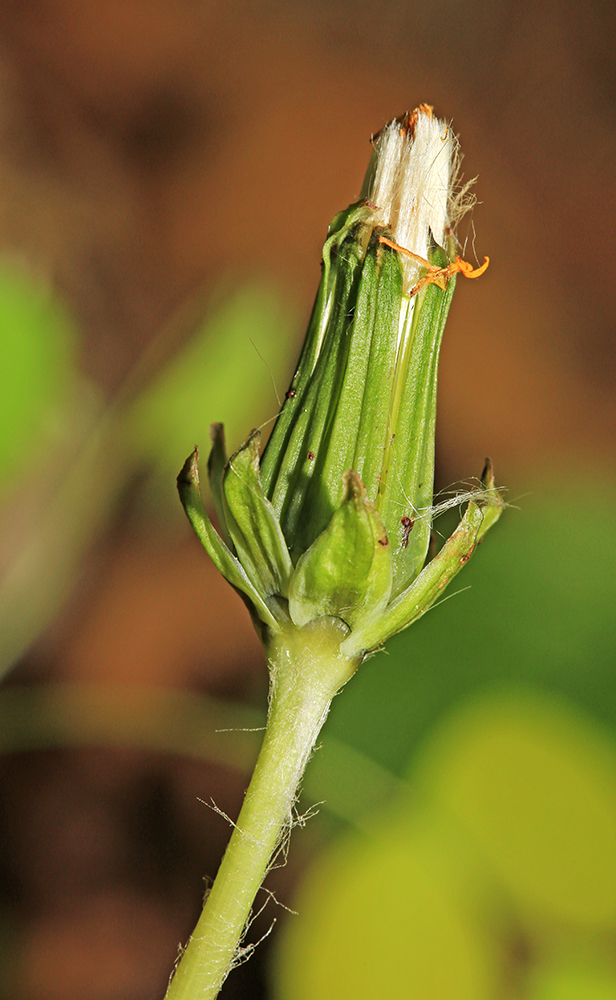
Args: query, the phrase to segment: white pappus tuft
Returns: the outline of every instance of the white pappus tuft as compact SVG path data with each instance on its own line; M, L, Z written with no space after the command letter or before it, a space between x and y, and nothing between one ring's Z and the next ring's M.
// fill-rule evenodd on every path
M431 232L438 245L445 246L445 232L452 227L455 205L454 190L458 167L457 140L450 126L433 115L431 106L423 104L418 108L387 124L373 139L374 151L361 196L375 208L374 224L391 227L394 241L402 247L425 260L428 256ZM404 255L402 259L407 286L412 288L422 272L422 264Z

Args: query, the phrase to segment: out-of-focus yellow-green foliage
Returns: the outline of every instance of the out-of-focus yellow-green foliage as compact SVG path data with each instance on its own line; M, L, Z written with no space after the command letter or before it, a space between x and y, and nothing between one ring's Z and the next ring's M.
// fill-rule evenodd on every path
M475 843L500 884L511 897L527 925L544 929L552 922L592 927L616 927L616 747L593 723L536 692L515 691L478 701L441 727L422 754L421 766L410 775L411 785L419 784L445 817Z
M420 749L409 772L409 791L363 835L346 835L313 867L295 904L301 915L288 929L279 964L279 996L284 1000L376 1000L384 996L445 1000L477 1000L515 997L573 999L572 982L579 985L578 997L602 996L603 983L616 983L616 956L610 965L608 941L616 932L616 746L591 720L552 697L514 688L471 701L450 715Z
M44 447L53 444L62 418L62 406L75 375L74 338L72 325L62 305L45 286L33 279L24 268L5 260L0 264L0 488L4 485L25 457L28 462L41 453Z
M616 973L601 956L577 959L572 961L565 956L554 959L541 960L530 970L528 985L528 1000L612 1000L616 995Z
M494 995L498 974L498 949L485 933L468 903L469 874L465 849L457 853L455 843L449 843L444 829L425 813L413 821L388 812L368 836L347 835L315 863L293 905L299 911L295 920L288 920L279 955L276 996L297 1000L378 1000L382 997L420 997L425 1000L487 1000Z

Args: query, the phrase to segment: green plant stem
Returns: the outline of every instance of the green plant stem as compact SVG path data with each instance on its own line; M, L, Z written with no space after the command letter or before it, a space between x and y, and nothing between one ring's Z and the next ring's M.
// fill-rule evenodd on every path
M291 825L292 811L305 767L335 694L356 670L360 659L345 657L339 651L340 643L348 631L340 619L318 619L304 628L292 628L273 639L268 650L271 676L270 707L266 732L255 770L229 844L200 918L170 984L165 1000L212 1000L217 996L227 974L238 956L244 930L255 898L275 854Z

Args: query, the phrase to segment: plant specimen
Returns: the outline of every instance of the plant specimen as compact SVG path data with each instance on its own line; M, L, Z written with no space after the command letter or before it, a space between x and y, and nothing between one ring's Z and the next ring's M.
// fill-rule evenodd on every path
M256 893L287 834L302 775L332 700L369 654L422 615L439 599L504 507L488 461L478 486L452 502L468 504L457 528L436 555L431 553L437 370L440 345L457 275L476 278L488 265L475 269L457 255L454 226L469 205L467 189L457 184L457 140L449 126L435 117L429 105L423 105L388 124L373 140L374 150L359 201L333 218L324 247L321 283L296 371L264 453L260 457L260 433L254 430L238 451L227 460L222 425L213 425L208 474L221 533L216 532L205 511L199 488L197 449L187 460L177 481L187 516L215 564L245 600L267 655L270 674L269 720L258 762L228 847L198 923L170 984L167 1000L216 997L230 968L242 956L242 937Z

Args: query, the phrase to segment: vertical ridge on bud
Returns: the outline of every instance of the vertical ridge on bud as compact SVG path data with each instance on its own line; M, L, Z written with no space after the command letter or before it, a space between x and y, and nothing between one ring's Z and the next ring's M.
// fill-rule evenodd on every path
M296 548L302 552L326 526L342 500L344 474L351 468L360 476L372 502L376 501L383 452L388 430L389 399L394 368L399 318L399 301L401 290L401 272L397 255L372 238L346 318L347 328L340 344L336 386L319 450L310 447L307 454L313 453L314 474L304 494L296 530Z
M262 457L261 478L264 490L278 514L291 553L296 560L326 525L342 498L342 474L349 466L341 469L336 482L325 467L325 456L329 453L328 442L345 382L358 292L362 280L366 249L370 233L366 225L371 210L357 204L333 220L323 253L323 273L304 348L284 405ZM308 520L304 516L306 497L311 490L311 509ZM351 419L349 440L354 440Z
M456 282L453 276L445 291L434 285L426 286L417 297L417 303L400 346L396 367L396 391L392 404L392 429L383 463L383 490L376 505L394 544L394 579L392 592L394 596L401 592L421 570L427 555L431 535L435 456L436 409L438 364L443 334ZM429 257L437 262L445 258L445 253L434 245ZM409 534L402 521L405 516L414 523Z

